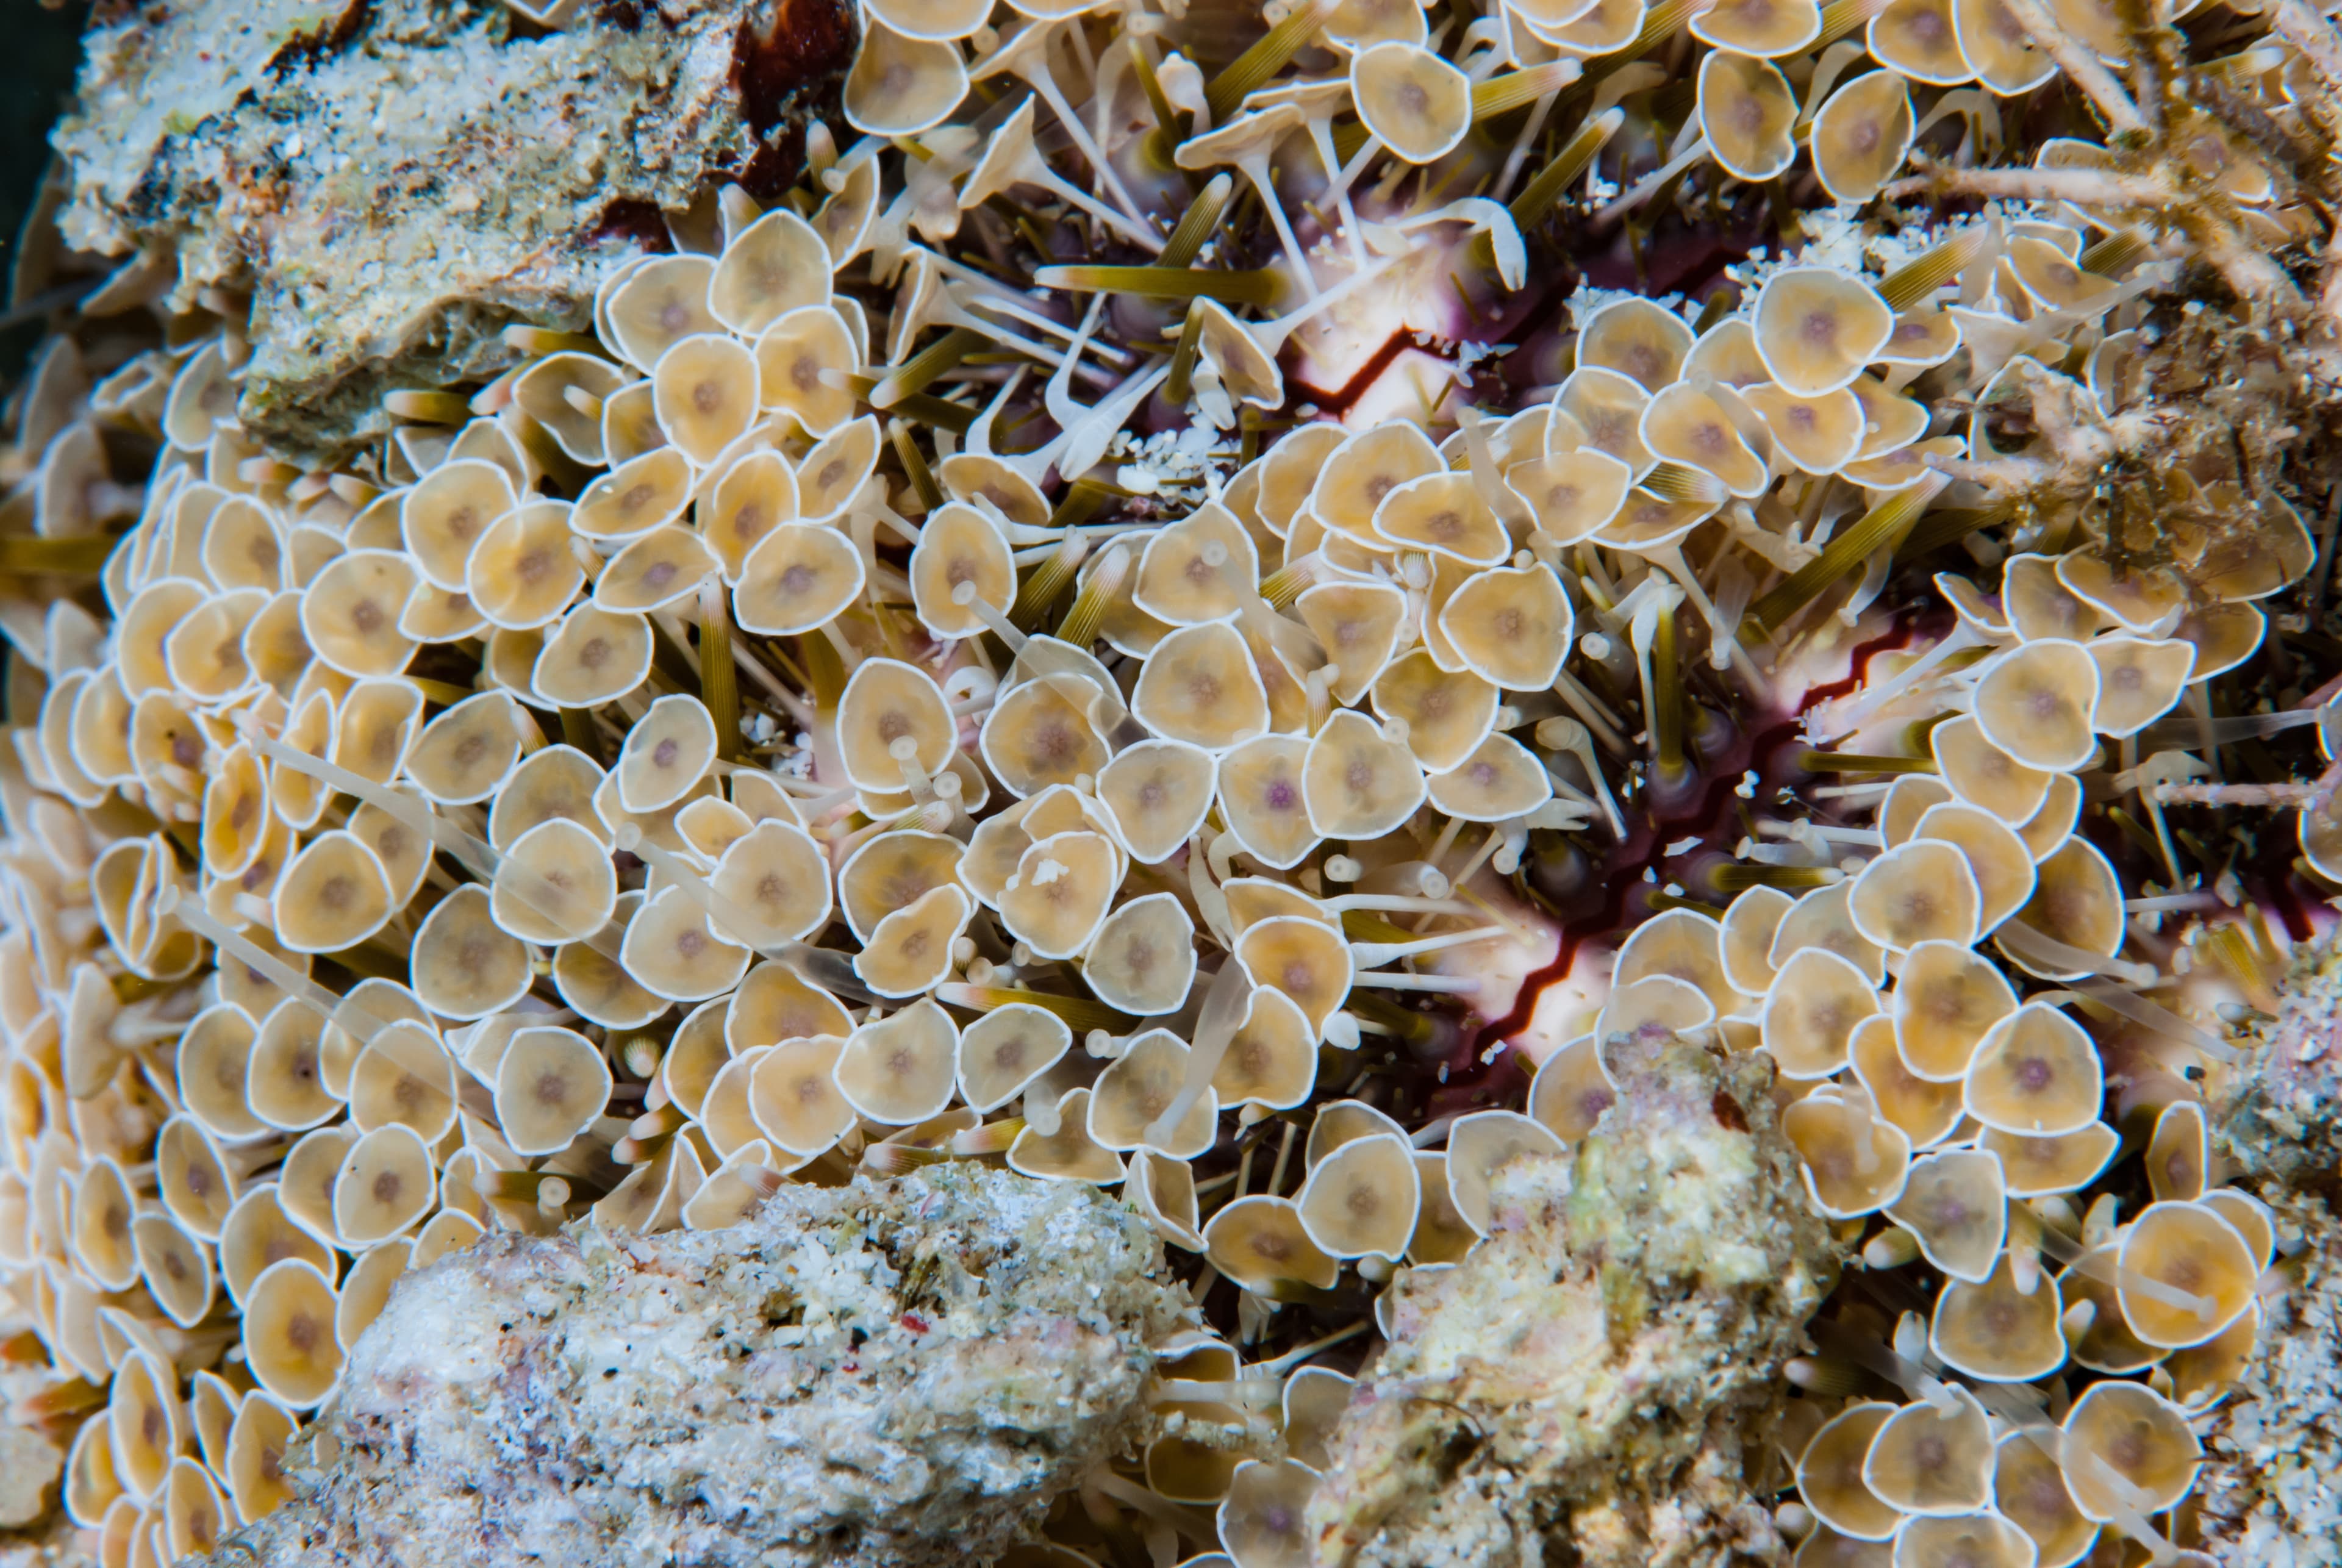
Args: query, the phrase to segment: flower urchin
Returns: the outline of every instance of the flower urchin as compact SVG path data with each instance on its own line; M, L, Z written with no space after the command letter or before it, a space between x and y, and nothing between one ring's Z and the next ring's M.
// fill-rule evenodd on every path
M1394 1271L1452 1265L1496 1226L1488 1183L1511 1161L1567 1154L1622 1093L1616 1053L1672 1036L1770 1056L1809 1202L1864 1263L1818 1320L1777 1437L1798 1563L2071 1563L2122 1537L2171 1562L2197 1453L2190 1429L2248 1356L2276 1228L2216 1167L2196 1086L2231 1059L2207 1009L2265 1008L2275 938L2254 901L2342 875L2336 774L2289 785L2267 741L2329 716L2259 609L2314 564L2280 443L2249 406L2256 355L2327 353L2274 254L2321 232L2303 174L2342 46L2307 7L2173 18L2038 0L1806 4L1291 5L1231 59L1219 11L865 2L845 150L816 128L808 182L767 212L740 191L605 280L587 336L513 328L514 369L480 390L393 394L394 436L345 472L301 474L251 448L233 417L244 331L228 299L156 317L150 348L59 336L20 400L8 563L15 747L0 994L10 1046L0 1256L54 1374L21 1412L71 1440L66 1506L130 1562L195 1553L285 1495L276 1459L400 1274L495 1229L721 1227L786 1183L981 1158L1042 1178L1125 1185L1226 1335L1166 1351L1162 1400L1186 1425L1093 1489L1050 1563L1225 1550L1242 1568L1311 1559L1300 1523L1346 1388L1338 1362ZM2262 803L2299 806L2298 868L2234 816ZM2208 366L2227 440L2177 431L2172 407ZM1243 1454L1282 1386L1285 1459ZM2269 414L2318 417L2310 379L2268 387ZM2239 752L2260 783L2203 783Z

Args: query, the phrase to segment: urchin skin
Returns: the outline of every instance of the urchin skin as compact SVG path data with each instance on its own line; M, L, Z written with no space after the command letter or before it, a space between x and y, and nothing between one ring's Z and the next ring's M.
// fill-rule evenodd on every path
M1090 1189L959 1164L842 1188L788 1187L746 1225L616 1239L582 1225L553 1238L498 1237L404 1279L351 1361L342 1389L289 1463L305 1493L231 1542L214 1561L294 1565L571 1563L845 1564L873 1568L988 1560L1036 1524L1051 1500L1143 1434L1149 1347L1192 1314L1143 1222Z

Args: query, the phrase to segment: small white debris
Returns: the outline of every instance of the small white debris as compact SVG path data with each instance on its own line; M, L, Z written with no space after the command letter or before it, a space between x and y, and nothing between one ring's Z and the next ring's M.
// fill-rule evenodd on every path
M1572 323L1581 328L1595 312L1613 303L1628 300L1645 301L1672 311L1681 310L1687 303L1680 293L1652 295L1640 294L1631 290L1605 289L1581 280L1567 302Z

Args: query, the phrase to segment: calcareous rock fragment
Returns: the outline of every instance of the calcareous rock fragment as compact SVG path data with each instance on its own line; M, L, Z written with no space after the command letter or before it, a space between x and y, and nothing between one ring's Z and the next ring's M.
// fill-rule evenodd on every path
M305 1490L215 1556L221 1565L606 1563L909 1566L992 1560L1087 1472L1141 1435L1151 1347L1193 1317L1143 1220L1096 1190L958 1164L836 1189L789 1184L750 1223L726 1230L612 1239L588 1224L553 1238L495 1237L405 1278L354 1352L338 1394L287 1463Z
M40 1523L53 1505L57 1480L64 1465L61 1451L37 1431L0 1425L0 1532L20 1529Z
M2299 954L2287 980L2282 1007L2217 1105L2216 1147L2270 1207L2280 1253L2253 1310L2263 1324L2234 1392L2217 1410L2205 1436L2209 1462L2200 1483L2200 1547L2224 1566L2273 1563L2302 1568L2342 1562L2342 1229L2336 1214L2337 1114L2342 1114L2342 944L2327 939Z
M151 265L152 285L184 310L206 294L250 297L252 349L236 410L248 434L284 453L331 459L388 430L384 392L481 379L514 363L499 331L514 322L573 333L587 327L595 288L608 269L646 249L669 249L661 215L679 217L719 174L772 192L797 176L804 124L844 72L855 30L851 9L833 0L647 0L585 8L562 33L527 28L497 0L210 0L165 7L100 5L72 114L53 137L73 176L60 226L74 247Z
M2336 1359L2274 1315L2278 1213L2227 1179L2208 1135L2237 1019L2277 1011L2272 973L2342 886L2327 535L2341 446L2335 30L2317 6L2231 0L2232 18L2077 0L1602 0L1465 5L857 0L856 61L791 189L787 95L826 0L105 0L90 114L126 109L49 188L9 305L56 315L38 371L1 413L0 1289L37 1320L0 1345L39 1382L9 1410L66 1449L61 1509L115 1564L177 1562L286 1501L282 1459L403 1275L499 1232L649 1233L738 1223L771 1193L965 1161L1124 1190L1209 1315L1158 1349L1139 1462L1092 1465L1003 1568L1291 1568L1316 1548L1396 1560L1753 1562L1925 1568L2176 1558L2197 1539L2198 1435L2247 1378L2267 1306L2276 1358ZM1620 1061L1665 1038L1770 1058L1806 1206L1863 1260L1786 1365L1762 1272L1804 1245L1716 1141L1753 1103ZM592 312L490 330L550 262L485 240L581 210L605 271ZM150 225L106 257L63 248L54 207L75 181ZM519 1503L485 1519L515 1553L569 1548ZM447 282L465 304L402 349L385 327ZM692 186L673 146L727 145L731 91L753 130ZM1568 1192L1493 1181L1507 1164L1575 1153ZM681 1557L657 1517L581 1556ZM393 345L305 385L304 345ZM388 388L355 446L327 444L372 377ZM981 1551L953 1510L903 1506L956 1550ZM567 1374L512 1392L591 1409ZM1332 1442L1360 1373L1371 1383L1354 1442ZM852 1335L823 1378L866 1377ZM1303 1538L1321 1481L1335 1535ZM605 94L653 104L610 130Z
M1779 1390L1780 1365L1801 1347L1803 1325L1835 1281L1837 1263L1827 1225L1807 1208L1796 1162L1767 1094L1773 1070L1754 1055L1724 1060L1676 1040L1622 1070L1617 1100L1569 1156L1531 1155L1500 1168L1491 1185L1491 1235L1453 1269L1417 1269L1394 1289L1390 1344L1326 1445L1331 1465L1309 1503L1306 1533L1317 1563L1499 1568L1563 1563L1611 1566L1716 1562L1781 1553L1771 1512L1746 1479Z

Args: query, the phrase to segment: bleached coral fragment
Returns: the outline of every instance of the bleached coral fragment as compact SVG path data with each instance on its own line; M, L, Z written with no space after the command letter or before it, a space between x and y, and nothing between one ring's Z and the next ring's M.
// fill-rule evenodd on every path
M1626 1564L1767 1555L1782 1550L1768 1510L1743 1482L1744 1449L1772 1411L1780 1364L1799 1348L1804 1321L1832 1285L1837 1263L1827 1227L1807 1208L1795 1151L1781 1134L1769 1096L1771 1065L1755 1055L1720 1061L1694 1044L1671 1041L1636 1053L1622 1073L1617 1099L1568 1157L1530 1157L1500 1168L1493 1180L1493 1233L1455 1267L1408 1274L1394 1286L1386 1314L1392 1341L1326 1443L1331 1467L1308 1507L1316 1563L1327 1564Z
M354 1354L339 1392L289 1462L304 1492L239 1538L247 1558L274 1564L507 1563L517 1553L565 1563L852 1564L864 1568L988 1560L1036 1522L1052 1499L1144 1433L1151 1349L1192 1316L1143 1221L1091 1189L959 1164L831 1190L794 1184L744 1225L617 1239L584 1226L553 1238L492 1238L403 1279Z

